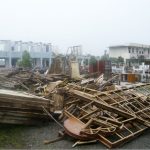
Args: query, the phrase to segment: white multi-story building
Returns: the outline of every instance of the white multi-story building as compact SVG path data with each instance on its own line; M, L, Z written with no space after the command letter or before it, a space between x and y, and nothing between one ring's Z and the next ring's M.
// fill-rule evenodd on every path
M0 60L4 60L5 67L9 67L16 66L16 62L23 57L22 56L22 55L24 51L28 51L29 52L32 59L32 62L33 66L44 67L49 67L51 63L51 59L52 49L51 43L44 43L38 42L40 43L35 43L30 41L30 42L15 41L5 40L0 40Z
M137 59L142 58L146 60L150 59L150 45L139 44L133 43L129 43L131 44L122 45L110 46L109 49L109 57L118 58L119 56L123 57L125 61L129 60L130 59L135 59L139 60Z

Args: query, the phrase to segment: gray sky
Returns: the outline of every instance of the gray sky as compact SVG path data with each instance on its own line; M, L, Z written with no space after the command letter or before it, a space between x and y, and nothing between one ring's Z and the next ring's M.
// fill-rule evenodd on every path
M119 44L132 42L144 44L150 44L150 0L0 0L0 39L21 40L25 41L44 42L50 42L53 44L58 46L64 54L69 46L77 45L82 44L84 53L90 53L96 55L102 55L109 45Z

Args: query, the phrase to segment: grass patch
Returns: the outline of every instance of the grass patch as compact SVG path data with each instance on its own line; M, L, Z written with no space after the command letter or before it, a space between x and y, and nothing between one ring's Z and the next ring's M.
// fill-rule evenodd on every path
M25 144L23 138L23 131L25 128L25 126L17 125L0 125L0 148L14 148L18 149L23 148Z

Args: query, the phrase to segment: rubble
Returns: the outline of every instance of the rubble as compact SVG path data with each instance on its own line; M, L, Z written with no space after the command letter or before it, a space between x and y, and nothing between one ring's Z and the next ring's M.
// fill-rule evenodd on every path
M42 106L43 106L48 110L49 110L51 103L50 105L50 100L27 93L23 92L8 90L0 89L0 123L19 124L24 124L29 125L34 124L38 124L44 121L48 120L48 119L47 115L43 112Z
M40 123L44 121L48 121L49 117L62 127L64 135L53 141L57 141L63 138L65 133L66 134L78 140L73 146L73 147L79 144L91 143L98 141L109 148L118 147L134 138L142 133L150 127L150 84L139 84L126 88L122 87L118 89L114 82L119 82L119 76L116 75L105 81L102 73L96 78L83 78L79 77L79 73L76 69L74 76L70 68L70 74L63 74L64 70L60 66L60 60L58 59L50 70L48 70L46 74L41 74L32 70L16 70L0 76L0 123L19 124L26 124L28 125ZM52 115L59 114L59 121ZM46 144L53 142L51 141L46 141ZM72 63L76 65L72 68L77 68L76 63Z
M150 93L148 90L150 87L150 85L145 85L140 85L130 89L115 90L111 91L101 92L84 88L73 86L68 87L67 91L68 97L74 101L68 102L64 110L65 121L64 122L65 132L69 135L81 141L94 140L98 140L109 148L113 148L119 146L128 141L134 138L150 127L150 119L149 115L150 111L150 103L149 98L142 94L144 92ZM143 89L142 92L138 89Z

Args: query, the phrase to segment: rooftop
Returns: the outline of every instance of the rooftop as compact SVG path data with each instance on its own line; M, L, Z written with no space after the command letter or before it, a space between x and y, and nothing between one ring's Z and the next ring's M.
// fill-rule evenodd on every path
M150 48L150 45L143 44L133 43L129 43L127 44L116 45L110 46L108 47L110 48L123 47L137 47L146 48Z

